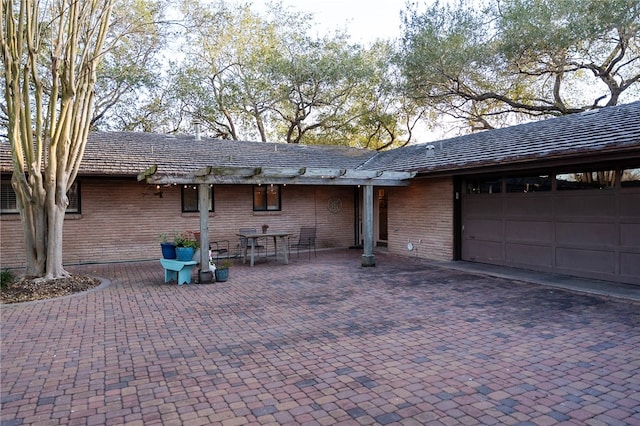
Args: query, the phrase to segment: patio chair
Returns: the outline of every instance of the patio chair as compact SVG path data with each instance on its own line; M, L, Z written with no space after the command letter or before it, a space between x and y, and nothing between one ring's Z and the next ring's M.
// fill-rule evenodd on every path
M297 248L298 257L301 248L306 248L308 250L309 258L310 260L311 249L312 247L315 257L317 257L316 248L316 227L301 227L299 238L297 243L291 245L292 248Z
M241 238L238 245L240 253L240 257L244 255L244 250L247 245L247 238ZM266 254L266 246L259 243L259 239L255 241L254 249L259 257L260 250L265 250L265 256ZM257 233L257 228L240 228L239 231L240 234L253 234Z
M209 247L210 251L215 257L216 261L219 261L220 259L225 257L229 260L230 254L229 240L220 240L218 241L211 241Z

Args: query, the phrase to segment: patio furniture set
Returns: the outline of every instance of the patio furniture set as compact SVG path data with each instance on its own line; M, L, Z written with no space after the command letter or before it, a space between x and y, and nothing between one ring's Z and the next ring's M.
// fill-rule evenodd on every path
M281 252L284 264L288 264L290 250L295 248L299 257L301 249L306 249L310 260L312 248L316 257L316 227L302 227L296 243L291 243L291 232L269 232L266 228L259 234L256 228L241 228L238 233L239 241L238 246L239 254L244 264L249 256L250 267L254 266L256 257L263 251L265 259L268 255L267 246L269 239L273 240L275 259L279 261L279 252ZM160 262L165 272L165 283L174 280L180 285L191 283L192 269L199 263L194 260L184 261L161 258ZM229 239L210 242L210 252L218 260L225 258L229 259L231 255Z

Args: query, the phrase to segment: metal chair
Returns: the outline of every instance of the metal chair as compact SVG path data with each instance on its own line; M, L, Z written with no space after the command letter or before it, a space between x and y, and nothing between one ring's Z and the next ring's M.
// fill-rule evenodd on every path
M240 252L240 256L244 258L244 252L247 245L247 238L241 238L238 245ZM257 234L257 228L240 228L239 233L244 235L251 234ZM253 240L255 241L254 249L256 250L256 253L259 257L260 250L263 249L265 250L265 256L266 254L266 246L261 244L257 243L257 240Z
M297 248L298 258L299 254L300 248L305 248L308 250L309 258L310 260L311 248L313 248L314 254L317 258L316 247L316 227L301 227L299 238L297 243L294 244L290 247Z
M211 241L209 247L210 253L215 255L216 262L225 256L229 260L231 252L230 254L229 240L220 240L218 241Z

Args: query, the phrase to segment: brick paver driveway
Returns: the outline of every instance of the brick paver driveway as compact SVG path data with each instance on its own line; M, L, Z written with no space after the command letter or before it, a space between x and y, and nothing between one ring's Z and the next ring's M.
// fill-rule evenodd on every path
M490 278L434 267L420 261L378 254L376 268L360 268L360 251L319 252L317 259L295 258L287 267L271 259L254 267L235 266L227 283L184 286L163 283L163 273L158 262L84 266L71 269L104 277L113 281L107 289L46 302L2 307L2 425L35 424L186 424L542 424L640 424L640 304L587 296L504 279Z

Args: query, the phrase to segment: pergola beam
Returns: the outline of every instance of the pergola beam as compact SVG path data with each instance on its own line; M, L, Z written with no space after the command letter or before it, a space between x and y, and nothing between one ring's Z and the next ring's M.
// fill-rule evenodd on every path
M346 169L317 168L271 167L206 167L191 173L179 174L167 174L157 173L157 168L152 167L138 176L138 180L144 180L148 183L165 185L170 184L283 184L306 185L332 185L349 186L366 185L389 186L408 186L409 179L416 175L411 172L377 171Z

